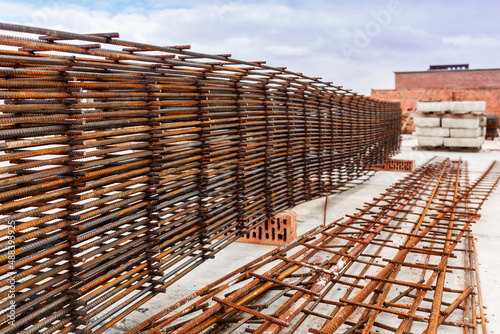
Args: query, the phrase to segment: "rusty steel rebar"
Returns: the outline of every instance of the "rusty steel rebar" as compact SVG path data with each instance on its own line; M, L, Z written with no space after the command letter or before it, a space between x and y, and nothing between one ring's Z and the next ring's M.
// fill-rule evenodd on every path
M374 173L372 167L382 164L399 149L401 114L399 104L370 99L329 83L259 61L252 62L233 59L230 54L211 55L192 51L188 45L162 46L120 40L117 33L80 34L5 23L0 23L0 30L16 32L0 36L0 206L0 333L101 333L234 241L275 214L311 199L342 191L363 182ZM9 277L15 278L15 321L9 324ZM268 284L274 285L276 277L269 277Z

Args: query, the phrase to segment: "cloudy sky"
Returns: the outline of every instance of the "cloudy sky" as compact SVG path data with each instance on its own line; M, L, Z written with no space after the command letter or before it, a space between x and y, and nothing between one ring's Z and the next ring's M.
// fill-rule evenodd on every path
M102 32L119 32L122 39L162 45L191 44L193 51L212 53L231 53L235 58L252 61L265 60L271 66L285 66L291 70L322 78L368 96L371 89L394 89L394 71L427 70L430 64L452 64L469 63L472 68L487 68L500 67L500 22L498 14L500 6L497 1L431 0L256 0L252 1L238 0L109 0L105 1L83 0L0 0L0 21L85 33Z

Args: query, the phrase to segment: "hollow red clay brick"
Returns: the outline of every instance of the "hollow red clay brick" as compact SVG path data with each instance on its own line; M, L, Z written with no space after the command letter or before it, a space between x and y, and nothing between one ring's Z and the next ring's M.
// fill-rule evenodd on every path
M266 222L255 228L250 230L248 234L238 239L237 242L280 246L297 238L297 213L294 211L285 211L278 214L271 218Z
M383 167L374 167L371 169L382 171L388 171L409 172L413 172L415 169L415 160L393 159L388 159L390 160L386 161Z

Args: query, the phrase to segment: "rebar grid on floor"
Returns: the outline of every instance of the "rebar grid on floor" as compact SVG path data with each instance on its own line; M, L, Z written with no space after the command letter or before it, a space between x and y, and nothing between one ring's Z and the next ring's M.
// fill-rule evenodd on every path
M323 195L340 191L364 180L371 174L365 167L381 164L399 149L400 117L399 104L373 100L321 80L259 62L239 61L228 55L211 55L191 51L184 45L167 47L120 40L117 33L80 34L2 23L0 28L17 36L0 36L0 280L0 333L101 333L245 233L282 210Z
M470 224L475 222L480 207L500 180L500 163L494 162L474 184L469 186L466 162L434 158L358 211L325 227L317 227L294 241L255 260L174 304L127 332L168 333L182 334L193 333L337 333L436 333L438 329L461 327L457 332L478 333L478 327L485 326L484 317L477 307L479 284L477 278L474 241L470 233Z

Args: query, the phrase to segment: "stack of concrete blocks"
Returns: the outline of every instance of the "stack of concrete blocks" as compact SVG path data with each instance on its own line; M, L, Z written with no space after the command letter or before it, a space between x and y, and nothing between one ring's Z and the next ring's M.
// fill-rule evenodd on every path
M485 140L486 126L486 117L484 117L484 112L487 104L483 101L455 101L451 102L417 102L417 113L414 118L418 146L425 147L467 148L480 149Z

